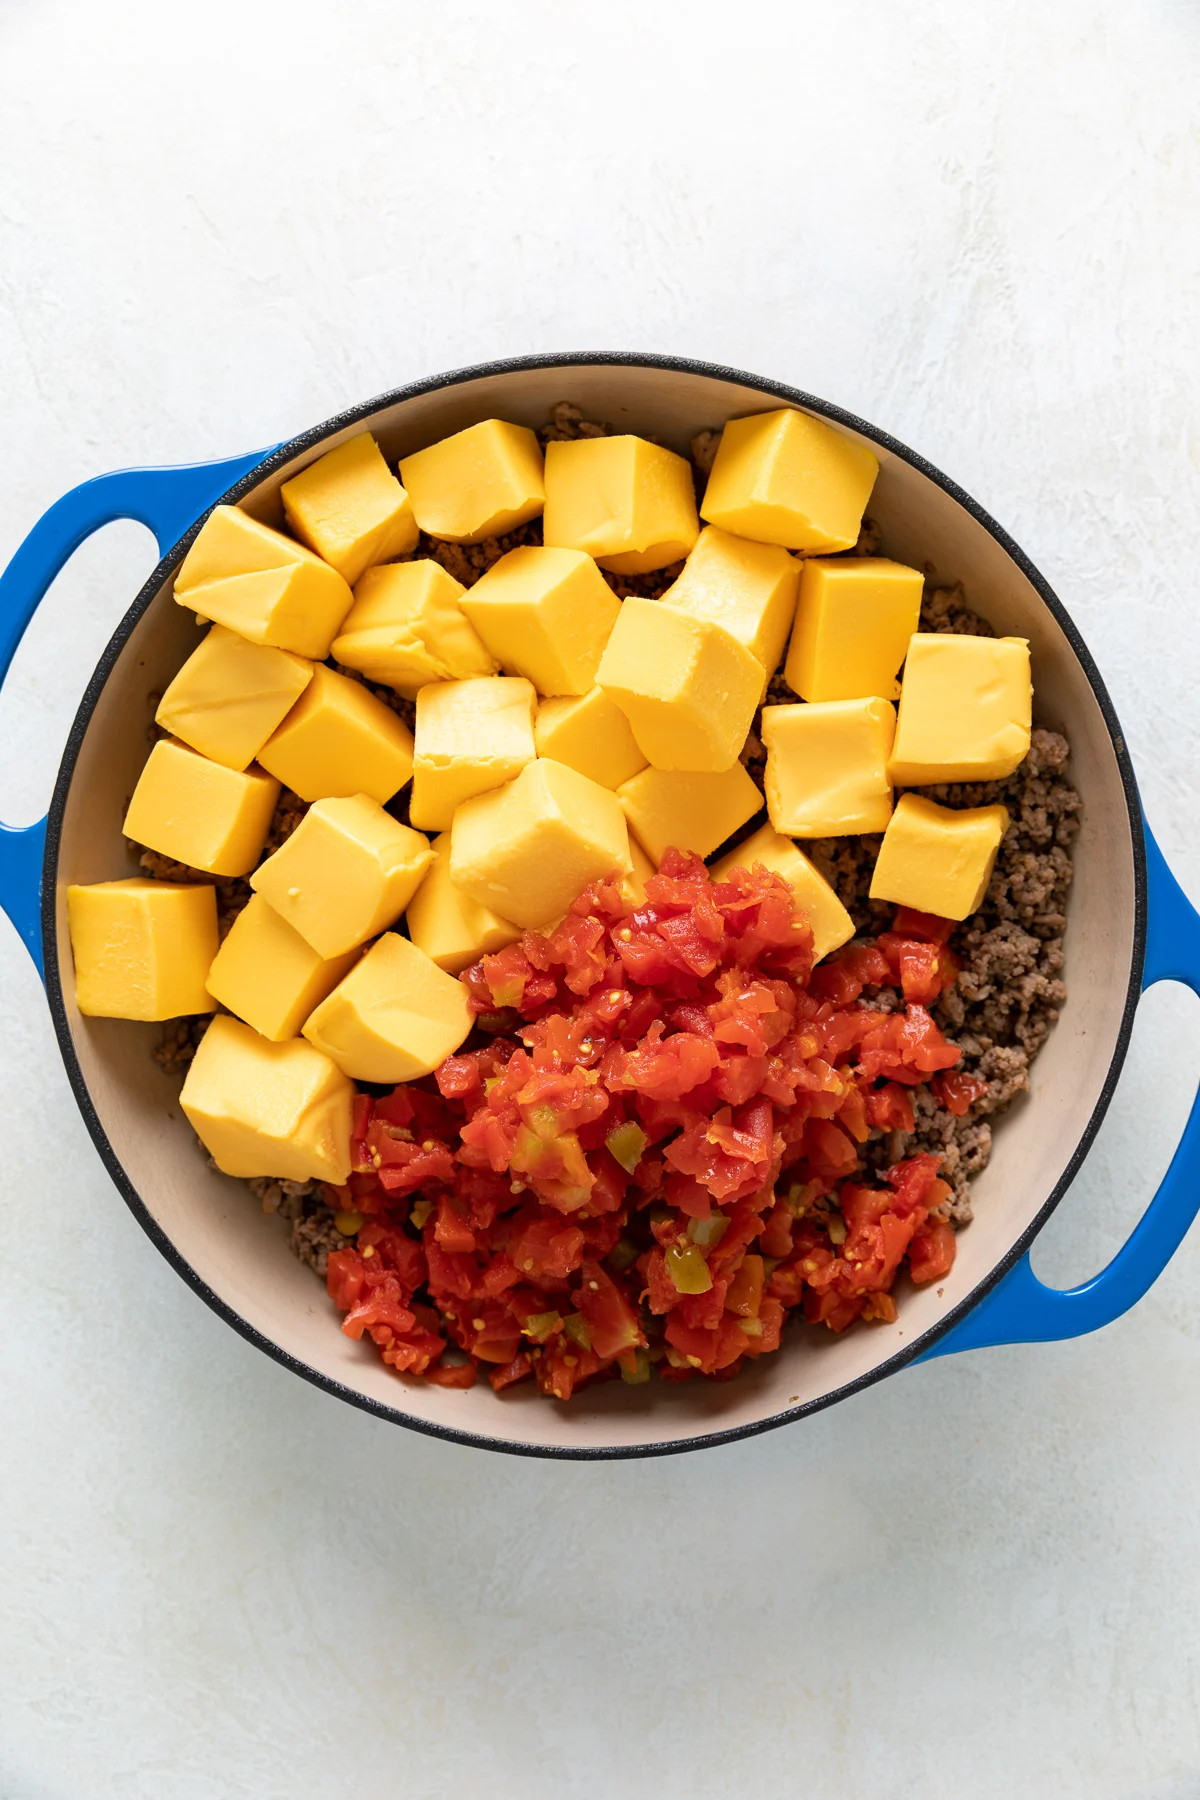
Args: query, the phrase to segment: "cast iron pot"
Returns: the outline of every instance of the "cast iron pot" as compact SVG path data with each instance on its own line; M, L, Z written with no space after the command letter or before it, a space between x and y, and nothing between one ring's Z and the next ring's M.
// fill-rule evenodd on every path
M1144 822L1121 729L1094 663L1065 609L1017 546L964 492L906 447L832 405L770 381L705 364L652 356L579 354L518 359L441 375L368 402L268 452L203 465L110 473L75 488L44 514L0 578L0 681L38 603L76 546L108 521L135 518L155 533L162 559L107 646L74 719L47 819L22 832L0 828L0 900L43 973L55 1029L74 1095L100 1155L136 1219L193 1290L250 1341L307 1380L394 1423L480 1447L559 1457L633 1457L710 1446L796 1420L924 1357L1000 1343L1068 1338L1109 1323L1145 1293L1178 1245L1200 1202L1200 1106L1194 1108L1168 1174L1127 1243L1097 1278L1066 1293L1049 1289L1032 1274L1027 1250L1077 1172L1114 1091L1140 992L1159 979L1178 979L1200 992L1200 919L1177 886ZM1084 805L1066 943L1068 1002L1032 1072L1032 1088L997 1125L992 1161L975 1185L976 1217L943 1284L903 1294L897 1323L833 1336L791 1328L780 1351L728 1383L604 1385L560 1406L521 1386L498 1398L485 1382L465 1393L396 1378L367 1344L348 1341L320 1284L287 1250L278 1222L262 1215L243 1185L210 1171L151 1052L160 1028L82 1017L75 1007L64 898L67 884L123 877L133 869L120 832L124 806L144 761L153 702L194 644L194 618L171 601L172 576L211 506L232 501L277 524L281 481L366 426L391 461L490 415L537 426L563 397L628 431L653 434L684 452L697 430L784 404L810 410L871 445L882 467L870 505L888 555L964 583L971 603L1001 632L1031 641L1039 723L1066 729Z

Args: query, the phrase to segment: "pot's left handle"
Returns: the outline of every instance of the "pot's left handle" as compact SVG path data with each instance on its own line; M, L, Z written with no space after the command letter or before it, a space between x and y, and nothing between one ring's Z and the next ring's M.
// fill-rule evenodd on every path
M0 577L0 685L7 676L14 654L40 602L75 550L95 531L116 520L134 520L151 529L163 557L189 527L270 452L261 452L203 464L119 471L96 477L74 488L50 507L27 535ZM40 910L46 819L22 830L0 825L0 905L16 928L42 975L43 961Z

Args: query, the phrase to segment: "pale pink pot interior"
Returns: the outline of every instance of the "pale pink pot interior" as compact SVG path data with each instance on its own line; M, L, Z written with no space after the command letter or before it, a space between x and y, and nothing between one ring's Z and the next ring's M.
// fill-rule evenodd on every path
M58 876L58 955L75 1053L101 1125L146 1209L198 1277L252 1329L323 1378L418 1422L539 1449L629 1449L744 1427L826 1397L877 1369L931 1328L988 1276L1035 1218L1058 1183L1102 1093L1118 1039L1134 948L1135 897L1129 821L1121 777L1104 717L1068 639L1028 579L986 529L929 477L875 444L883 466L868 510L881 526L885 553L965 584L970 603L1002 633L1027 636L1032 643L1037 722L1066 729L1073 748L1073 776L1085 800L1066 944L1070 1000L1033 1070L1032 1090L997 1126L992 1162L975 1185L975 1222L959 1236L956 1266L942 1286L901 1292L897 1324L855 1329L840 1338L792 1326L779 1353L730 1383L695 1382L634 1388L612 1382L560 1406L522 1386L497 1399L486 1382L459 1393L396 1378L369 1347L346 1339L320 1282L288 1252L279 1222L262 1214L244 1186L210 1171L178 1107L178 1081L163 1077L150 1056L160 1028L81 1018L74 1008L64 900L66 884L115 878L134 872L120 832L124 809L147 752L152 703L198 638L193 616L172 602L169 582L137 624L99 699L82 745L64 817ZM755 388L693 372L631 366L592 365L497 372L385 407L366 422L392 460L485 416L538 425L564 397L620 428L653 434L683 451L696 431L779 403ZM359 422L272 475L244 503L265 519L279 520L279 482L323 450L363 429Z

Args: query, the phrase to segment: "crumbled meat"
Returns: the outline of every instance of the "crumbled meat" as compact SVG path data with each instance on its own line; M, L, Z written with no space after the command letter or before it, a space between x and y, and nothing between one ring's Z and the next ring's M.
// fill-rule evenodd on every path
M705 478L710 474L723 434L721 430L705 429L693 436L690 443L691 459L698 472Z
M181 1073L191 1061L211 1019L211 1014L184 1016L168 1020L163 1024L161 1039L153 1051L154 1060L166 1074Z
M315 1181L296 1181L261 1177L249 1180L247 1185L260 1203L264 1212L276 1214L289 1225L288 1244L293 1253L312 1268L322 1280L326 1276L328 1254L332 1250L345 1247L349 1240L334 1224L336 1212L325 1202L323 1185Z

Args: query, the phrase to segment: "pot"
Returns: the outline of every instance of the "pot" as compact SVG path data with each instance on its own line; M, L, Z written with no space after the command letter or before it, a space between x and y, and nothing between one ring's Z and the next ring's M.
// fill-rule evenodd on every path
M1072 1337L1111 1322L1147 1290L1179 1243L1200 1203L1200 1106L1194 1109L1168 1174L1128 1241L1101 1275L1071 1291L1049 1290L1031 1272L1028 1248L1075 1176L1113 1094L1140 992L1162 978L1200 988L1200 920L1172 877L1143 820L1125 740L1096 666L1064 607L1018 547L962 490L902 444L831 404L764 379L709 365L655 356L577 354L516 359L437 376L368 402L268 451L202 465L110 473L75 488L43 515L0 579L0 680L40 599L76 546L114 519L135 518L154 531L162 558L103 653L70 732L47 819L23 832L0 828L0 900L43 973L53 1022L74 1095L101 1157L138 1222L194 1291L251 1342L317 1386L395 1423L478 1447L575 1458L647 1456L716 1444L797 1420L923 1358L994 1344ZM177 1105L177 1089L151 1060L159 1027L81 1017L75 1006L64 902L67 884L124 877L133 867L120 832L124 807L144 760L152 703L194 644L193 617L171 601L172 575L212 505L236 502L270 523L281 523L280 484L319 454L368 427L391 461L488 415L536 426L563 397L595 416L685 450L693 433L733 416L789 405L809 410L869 444L882 465L870 506L888 554L965 585L971 604L1001 632L1031 640L1039 722L1066 730L1083 807L1065 946L1069 1000L1031 1072L1031 1088L996 1125L993 1158L973 1186L976 1214L944 1283L904 1294L897 1322L832 1336L793 1330L779 1352L727 1383L602 1385L559 1407L529 1389L452 1391L395 1377L368 1345L347 1340L314 1275L291 1256L276 1220L261 1215L242 1185L209 1169Z

